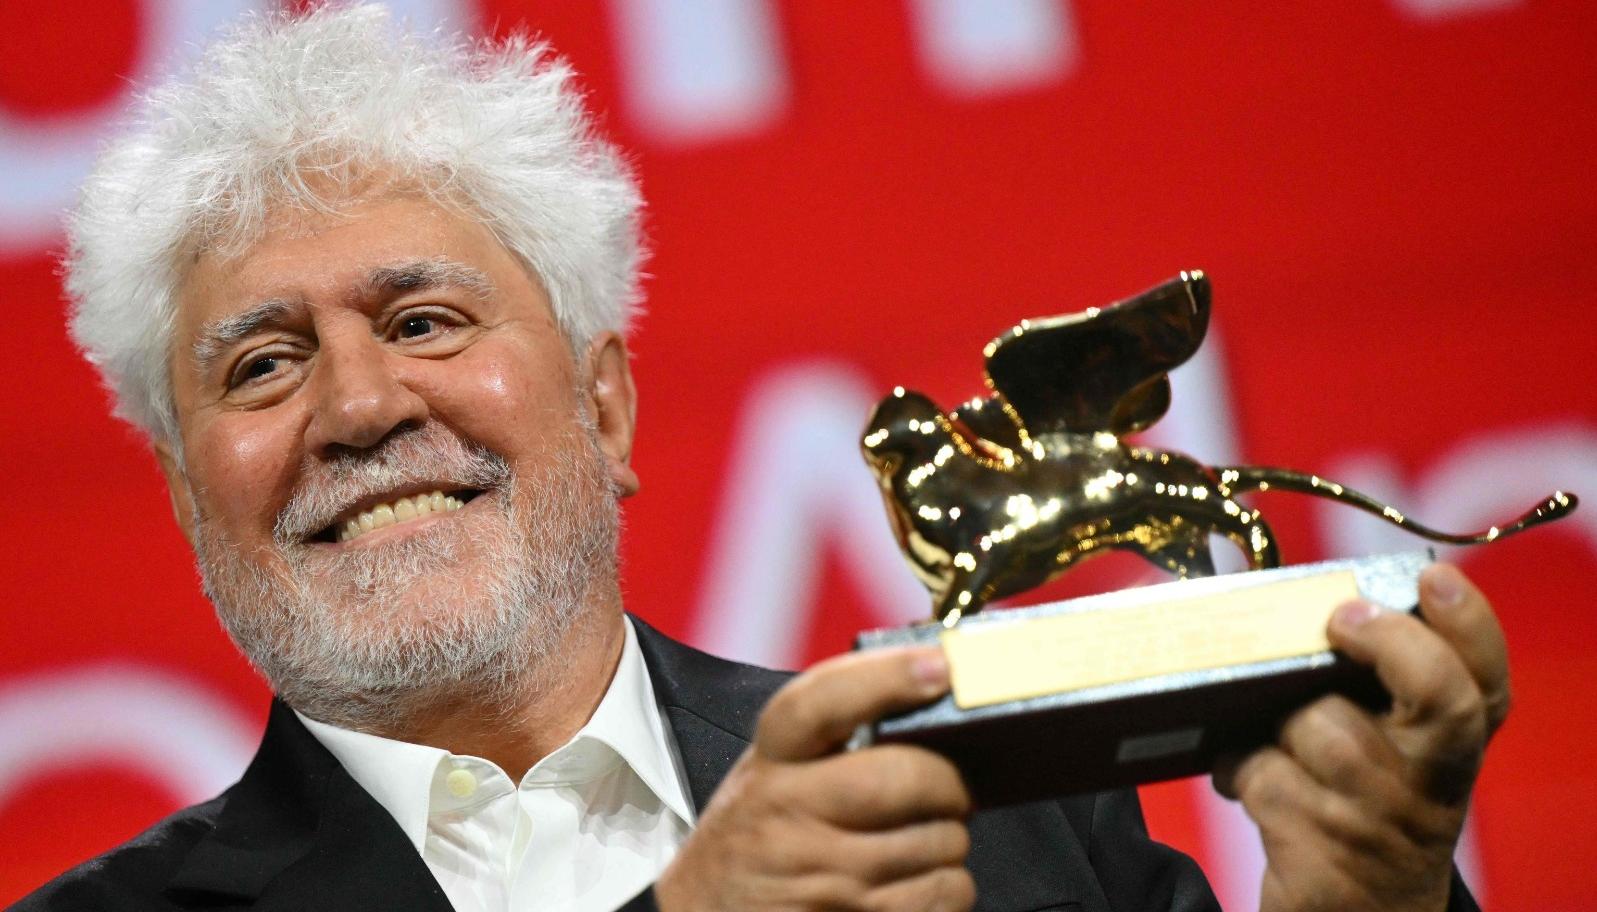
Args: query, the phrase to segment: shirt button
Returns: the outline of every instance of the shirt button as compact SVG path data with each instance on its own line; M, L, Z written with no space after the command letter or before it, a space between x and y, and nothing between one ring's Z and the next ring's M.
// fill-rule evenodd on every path
M445 778L445 787L451 795L460 799L470 798L477 791L478 784L475 776L468 769L458 768L449 772Z

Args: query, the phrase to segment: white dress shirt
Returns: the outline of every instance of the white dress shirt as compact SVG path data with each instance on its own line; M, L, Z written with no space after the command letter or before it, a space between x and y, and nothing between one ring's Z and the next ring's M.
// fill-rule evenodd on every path
M624 649L610 685L590 720L571 740L532 767L517 786L494 762L347 730L299 716L309 730L400 825L458 912L492 912L613 910L654 882L690 831L694 817L674 741L660 713L630 619L625 621Z

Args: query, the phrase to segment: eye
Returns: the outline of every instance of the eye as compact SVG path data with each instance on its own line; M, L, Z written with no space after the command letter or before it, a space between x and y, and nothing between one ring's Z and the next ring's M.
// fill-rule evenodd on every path
M446 338L463 325L463 319L454 311L437 307L423 309L412 309L396 315L387 325L388 339L396 341L429 342Z
M428 316L410 316L401 321L397 326L396 335L400 338L417 338L430 334L436 330L438 321Z
M233 385L236 386L269 377L278 372L282 360L279 356L268 355L249 359L242 363L234 376Z
M277 369L278 359L274 357L262 357L249 362L245 368L242 379L249 380L269 375Z

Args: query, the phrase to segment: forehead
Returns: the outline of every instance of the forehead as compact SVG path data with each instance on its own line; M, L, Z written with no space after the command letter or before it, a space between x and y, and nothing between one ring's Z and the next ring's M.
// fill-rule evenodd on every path
M461 264L487 275L494 287L511 292L531 292L535 301L545 302L542 290L514 256L476 219L422 197L394 195L378 199L352 202L330 213L285 208L269 213L266 231L242 252L231 256L202 251L186 270L178 287L176 323L181 334L192 334L205 323L244 311L267 300L302 300L315 307L343 300L382 270L397 264L431 260Z

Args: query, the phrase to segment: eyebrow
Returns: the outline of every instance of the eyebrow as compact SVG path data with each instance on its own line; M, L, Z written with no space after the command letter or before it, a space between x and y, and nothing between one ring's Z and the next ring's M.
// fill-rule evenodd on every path
M466 289L480 299L489 299L495 288L485 272L442 256L379 267L372 269L358 287L357 296L368 300L428 289L454 287ZM194 359L200 370L205 371L231 346L255 333L265 326L281 321L307 304L303 299L274 298L261 302L238 314L210 321L202 327L193 346Z
M238 314L207 322L201 329L193 346L194 359L200 370L204 371L231 346L256 332L265 325L281 321L294 311L303 307L305 302L278 298L261 302Z
M476 268L442 257L437 257L376 268L369 273L361 288L362 295L369 299L391 294L445 287L463 288L484 299L492 294L494 287L487 275Z

